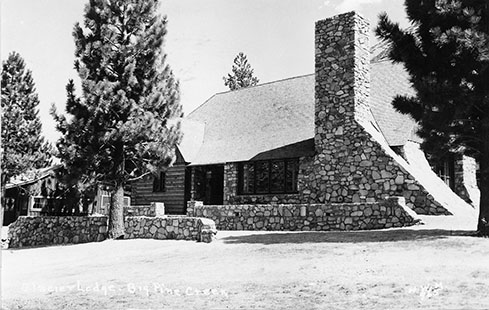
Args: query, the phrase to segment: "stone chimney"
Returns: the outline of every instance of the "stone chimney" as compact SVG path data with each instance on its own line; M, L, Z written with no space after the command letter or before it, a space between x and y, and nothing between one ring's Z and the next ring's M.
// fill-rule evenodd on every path
M369 24L365 19L354 12L350 12L316 22L315 35L315 140L316 154L312 159L301 164L299 188L302 196L301 200L308 203L370 203L380 202L395 196L404 196L407 206L420 214L453 214L433 196L444 198L444 194L428 192L425 186L431 184L428 177L419 175L414 176L413 172L417 173L410 165L390 148L382 134L377 128L369 106L370 73ZM369 218L370 214L363 214Z
M332 147L345 147L352 136L353 132L357 131L358 122L362 123L371 119L371 115L368 102L369 96L370 75L369 22L355 12L350 12L316 22L315 31L315 143L317 154L327 154Z
M371 201L378 197L369 185L373 182L371 169L373 165L371 158L372 144L370 135L366 134L363 124L372 122L373 118L369 106L370 73L369 22L353 11L316 22L315 31L315 141L316 155L314 159L314 171L305 171L306 180L303 185L304 200L323 202L348 202Z

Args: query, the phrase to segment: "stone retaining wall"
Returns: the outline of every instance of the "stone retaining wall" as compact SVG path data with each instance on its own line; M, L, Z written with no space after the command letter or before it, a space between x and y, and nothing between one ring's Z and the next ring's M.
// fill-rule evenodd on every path
M414 212L405 206L404 199L396 197L388 199L379 203L355 203L333 204L281 204L273 205L267 204L259 205L204 205L198 201L189 201L187 209L188 216L208 217L215 222L217 229L224 230L296 230L311 231L346 230L358 230L379 229L414 225L418 221Z
M40 216L36 217L22 216L9 226L8 243L8 248L18 248L30 246L41 246L63 244L72 244L102 241L106 239L108 216ZM182 216L166 216L158 217L136 216L125 216L126 239L139 238L193 240L210 243L217 232L215 224L211 219ZM140 210L149 210L145 208Z
M213 236L217 233L216 227L214 221L205 218L191 217L185 216L180 216L148 217L143 216L137 217L130 217L126 218L125 227L126 239L140 238L161 239L191 240L195 240L208 243L212 241Z
M106 238L107 226L107 216L22 216L9 226L9 248L16 248L28 246L57 245L55 244L72 244L101 241Z

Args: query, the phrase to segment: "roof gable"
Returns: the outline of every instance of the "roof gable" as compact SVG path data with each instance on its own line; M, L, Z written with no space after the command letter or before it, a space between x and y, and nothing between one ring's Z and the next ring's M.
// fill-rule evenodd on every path
M56 171L62 168L63 165L57 164L52 166L39 169L30 170L26 172L16 176L9 181L5 186L6 189L28 185L39 181L45 178L55 175Z

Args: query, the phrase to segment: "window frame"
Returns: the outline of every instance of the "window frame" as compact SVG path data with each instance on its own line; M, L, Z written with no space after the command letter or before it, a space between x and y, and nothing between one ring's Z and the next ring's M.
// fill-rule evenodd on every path
M153 193L157 193L166 192L166 171L160 171L158 177L153 177L153 187L152 191Z
M453 190L455 187L455 161L452 156L451 156L438 163L435 167L435 172L440 179L449 187Z
M298 177L300 166L300 162L299 158L284 158L282 159L271 159L265 160L249 161L239 162L237 166L238 171L237 194L245 196L256 195L298 194ZM272 163L279 162L283 163L283 191L272 191ZM267 163L268 167L268 182L267 191L263 192L258 191L257 186L257 176L258 166L263 163ZM243 192L244 178L244 165L253 165L253 192ZM296 165L295 174L292 180L295 180L295 191L287 191L287 173L290 162L294 162L295 167Z
M47 197L39 195L34 195L36 196L31 196L31 201L30 210L35 211L40 211L42 210L45 205L46 207L47 201ZM45 203L46 204L43 204L41 208L39 208L35 207L36 203L36 199L44 199Z
M50 200L60 200L63 198L57 197L52 197L40 195L34 195L32 196L31 197L31 201L29 206L29 210L38 212L43 210L44 207L46 207ZM41 208L35 207L36 203L36 199L43 199L44 201L44 203Z

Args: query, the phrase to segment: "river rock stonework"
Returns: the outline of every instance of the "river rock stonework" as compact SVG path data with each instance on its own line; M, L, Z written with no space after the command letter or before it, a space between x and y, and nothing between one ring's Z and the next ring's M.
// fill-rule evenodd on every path
M362 17L353 12L316 22L316 31L315 74L316 78L315 93L315 137L316 155L311 166L303 172L306 177L300 181L304 200L336 203L351 202L355 203L380 201L392 196L402 196L406 198L407 205L420 214L451 214L436 201L403 167L383 139L377 128L369 107L370 85L370 72L369 23Z
M127 217L125 223L125 238L128 239L140 238L159 239L192 240L208 243L212 241L217 232L215 224L213 220L205 218L191 217L185 216L174 216L152 217L141 216Z
M22 216L9 226L9 248L16 248L29 246L55 245L60 244L72 244L102 241L106 239L107 225L107 216Z
M71 244L102 241L106 239L108 216L22 216L9 226L9 239L8 248L19 248L29 246L42 246L62 244ZM214 239L217 232L215 224L211 219L183 216L153 216L125 216L125 239L140 238L162 239L193 240L208 243ZM162 210L156 203L142 208L136 208L134 212L157 214Z
M205 217L211 219L216 223L217 229L224 230L285 230L318 231L341 230L358 230L379 229L414 225L418 220L415 213L404 205L404 198L392 198L379 203L318 204L284 204L272 205L268 204L238 205L204 205L198 201L189 201L187 211L189 216Z

